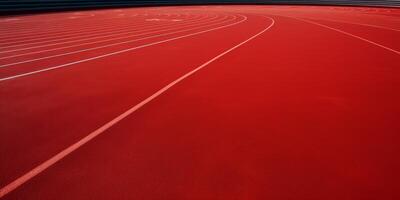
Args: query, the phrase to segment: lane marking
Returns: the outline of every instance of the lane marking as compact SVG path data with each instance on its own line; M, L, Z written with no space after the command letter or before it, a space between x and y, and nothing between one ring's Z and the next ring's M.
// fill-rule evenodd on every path
M117 35L121 35L133 32L140 32L144 30L151 30L160 27L171 26L171 24L157 24L157 25L145 23L141 23L134 26L130 25L126 25L118 27L117 26L113 27L107 27L107 29L101 30L103 29L91 30L90 32L81 30L78 32L74 31L73 34L67 34L63 35L64 32L54 35L50 35L55 37L50 37L50 39L44 40L47 37L37 38L33 38L26 40L14 41L5 43L1 43L0 45L2 45L0 53L6 53L19 51L39 48L44 47L81 41L91 40L97 38L102 38ZM195 18L189 21L192 21L204 20L208 18ZM43 44L45 45L29 46L36 44ZM64 42L53 43L49 43L58 41L62 41ZM72 39L77 39L78 40L69 40ZM82 33L86 33L83 36ZM17 48L15 49L9 49L11 48ZM22 44L21 42L26 42ZM28 46L30 47L23 47ZM177 24L172 24L173 25Z
M96 38L103 38L113 36L122 35L130 33L139 33L142 31L151 30L164 27L171 26L179 25L180 24L184 24L183 22L178 24L171 24L167 23L163 24L151 24L147 23L135 24L135 26L129 25L119 26L112 27L108 27L107 30L100 30L102 29L95 30L79 32L74 31L73 34L66 34L60 33L55 35L51 35L46 41L46 37L36 38L32 38L27 40L7 42L8 46L0 47L1 50L0 53L6 53L25 50L57 45L75 42L82 41L90 40ZM200 17L191 19L186 22L191 22L207 20L212 18L208 15ZM218 16L214 16L213 18L220 17ZM37 44L43 44L34 46L33 45ZM22 44L21 42L27 42ZM1 45L6 43L2 43ZM84 35L81 34L84 33Z
M170 21L168 22L172 21L174 22L183 21L180 19L172 19L158 18L152 18L150 19L145 19L145 21Z
M289 17L292 18L297 19L297 20L306 22L312 24L316 25L339 32L346 35L356 38L369 43L377 46L390 51L396 54L400 55L400 51L395 50L386 46L380 44L364 38L341 30L322 24L312 21L295 17Z
M101 58L107 57L123 53L142 48L159 44L164 43L175 40L192 36L224 28L232 26L243 22L247 20L246 16L241 15L243 19L237 22L230 24L210 29L185 35L172 38L156 42L138 46L118 51L89 58L64 64L52 67L34 71L17 75L1 78L0 77L0 82L4 81L18 78L31 75L40 73L48 71L65 67L94 60Z
M123 113L102 126L77 142L73 144L49 159L39 165L28 172L22 176L18 178L4 187L0 189L0 198L1 198L12 191L16 189L23 184L36 176L65 157L96 137L110 128L128 116L148 103L162 94L175 85L187 78L216 60L222 57L232 51L262 34L272 27L275 23L274 18L266 17L271 20L271 24L267 27L261 31L242 42L216 56L210 60L206 62L189 72L165 86L152 95L148 97L139 103Z
M365 26L377 28L388 30L400 32L400 30L398 29L388 27L377 25L369 24L354 22L343 21L339 20L323 19L315 19L314 17L314 20L317 20L328 21L340 23L351 24L363 26Z
M91 42L86 42L72 45L59 47L55 48L51 48L43 50L37 51L33 51L26 53L18 54L2 57L0 57L0 61L1 60L28 55L36 54L46 52L64 49L74 47L105 42L122 39L145 35L153 33L161 32L169 30L172 30L184 27L190 26L194 26L197 24L212 23L224 20L228 17L226 17L222 18L218 20L217 21L215 16L214 18L210 18L210 21L203 21L199 20L201 19L188 21L188 23L181 23L177 25L166 27L160 27L138 31L133 31L125 32L121 34L115 34L98 37L92 37L90 40L94 39L111 37L117 35L127 35L129 36L116 37L108 39L98 40ZM7 64L5 64L0 66L0 68L5 66L6 65L11 65L11 63ZM73 43L77 41L72 41L70 42L63 42L66 43ZM139 33L133 35L127 34L129 33ZM38 57L41 58L47 58L51 56L46 56L44 57ZM33 58L35 59L30 59L32 60L39 59L37 58ZM53 45L45 45L48 46L55 46ZM85 40L83 41L88 40L90 39L84 39ZM145 31L150 31L148 32L143 32ZM18 63L20 62L15 62Z
M145 19L145 21L160 21L162 20L157 18L154 18L150 19Z
M18 21L22 19L19 18L7 18L9 19L4 19L0 20L0 22L5 22Z
M47 35L54 36L61 35L65 37L71 35L77 35L75 34L90 32L88 33L94 32L112 30L116 28L123 29L128 29L134 25L130 22L112 20L116 18L107 18L107 22L102 23L102 26L98 26L97 21L92 22L93 24L84 28L80 28L78 32L76 28L77 24L73 24L68 27L64 26L60 26L56 28L52 29L46 28L45 31L42 27L35 30L30 29L29 32L15 32L20 30L15 30L15 28L13 32L7 34L1 34L0 40L10 39L14 39L19 41L22 39L28 38L22 41L30 41L42 39L52 39ZM194 19L201 17L201 15L182 15L182 17L191 17ZM140 25L145 25L147 24L139 20L137 22L135 19L135 28ZM4 42L0 45L8 45L16 42ZM25 26L22 30L26 30ZM209 16L208 14L203 16ZM35 37L39 35L40 37ZM11 47L10 45L6 47ZM15 46L17 45L12 45ZM0 47L3 48L5 47Z
M33 36L52 33L60 33L68 32L75 29L75 26L80 25L82 24L76 24L77 22L73 23L72 22L70 23L63 23L64 26L59 25L55 25L46 27L45 32L39 32L44 30L43 27L35 26L37 27L31 27L30 29L26 29L26 25L19 27L15 27L10 31L3 31L1 35L1 39L5 39L9 37L16 37L23 38L28 36L32 36L33 33L35 35ZM80 23L90 24L90 26L86 26L80 30L88 30L92 28L96 28L97 27L96 22L97 24L98 20L103 20L104 24L105 25L109 26L113 26L114 25L112 19L116 19L114 18L106 18L102 19L97 19L95 22L94 20L87 22L78 22ZM107 22L104 21L107 20ZM80 19L83 20L85 19ZM40 22L42 21L37 21ZM122 21L117 21L120 22Z
M0 68L3 68L20 64L28 63L36 61L48 59L63 56L75 54L88 51L95 50L103 48L125 44L152 38L160 37L188 31L206 27L211 26L219 25L220 24L229 22L236 19L236 16L235 18L224 21L222 21L226 19L224 18L218 20L207 22L199 22L196 24L189 24L179 27L161 30L157 31L153 31L146 33L139 34L126 37L115 38L101 41L97 41L89 43L84 43L76 46L98 43L120 39L145 35L152 33L154 33L174 30L177 29L181 29L181 30L164 33L140 38L126 41L113 43L105 45L103 45L91 48L83 49L75 51L48 56L36 58L33 59L0 65ZM195 26L197 27L187 29L183 29L183 30L180 28L185 28ZM0 58L0 60L4 59L5 58ZM60 48L58 49L63 49L64 47ZM214 24L209 24L212 22ZM198 25L202 25L202 26L198 26Z

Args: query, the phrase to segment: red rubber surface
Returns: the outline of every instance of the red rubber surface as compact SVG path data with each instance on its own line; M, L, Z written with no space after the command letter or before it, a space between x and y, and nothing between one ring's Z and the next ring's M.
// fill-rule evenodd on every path
M194 7L133 8L127 9L58 13L28 16L0 18L0 185L2 189L28 172L155 93L162 88L217 56L222 56L167 90L90 141L3 196L6 199L352 199L400 199L399 174L400 132L400 9L389 8L283 6L200 6ZM227 50L245 41L242 45L224 55ZM268 30L246 41L270 26Z

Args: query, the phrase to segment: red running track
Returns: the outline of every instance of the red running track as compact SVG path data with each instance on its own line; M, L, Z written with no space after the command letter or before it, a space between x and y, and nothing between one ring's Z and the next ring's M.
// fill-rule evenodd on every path
M0 18L0 196L6 199L333 199L400 199L400 161L398 157L400 150L400 10L395 8L292 6L199 6L195 7L163 7L71 12Z

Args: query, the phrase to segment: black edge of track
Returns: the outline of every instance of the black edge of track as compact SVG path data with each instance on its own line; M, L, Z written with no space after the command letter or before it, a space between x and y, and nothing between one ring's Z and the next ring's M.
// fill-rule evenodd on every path
M0 0L0 15L16 15L49 12L67 11L86 10L97 9L112 8L135 7L162 6L174 6L181 5L185 6L190 5L241 5L245 4L250 5L324 5L347 6L361 6L384 7L400 8L400 0L313 0L238 0Z

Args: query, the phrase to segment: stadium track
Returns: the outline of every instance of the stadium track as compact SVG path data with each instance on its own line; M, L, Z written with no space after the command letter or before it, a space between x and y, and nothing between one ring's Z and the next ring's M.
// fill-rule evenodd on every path
M399 174L400 107L400 10L395 8L335 7L302 6L201 6L138 8L57 13L0 18L0 171L0 196L7 199L400 199Z

